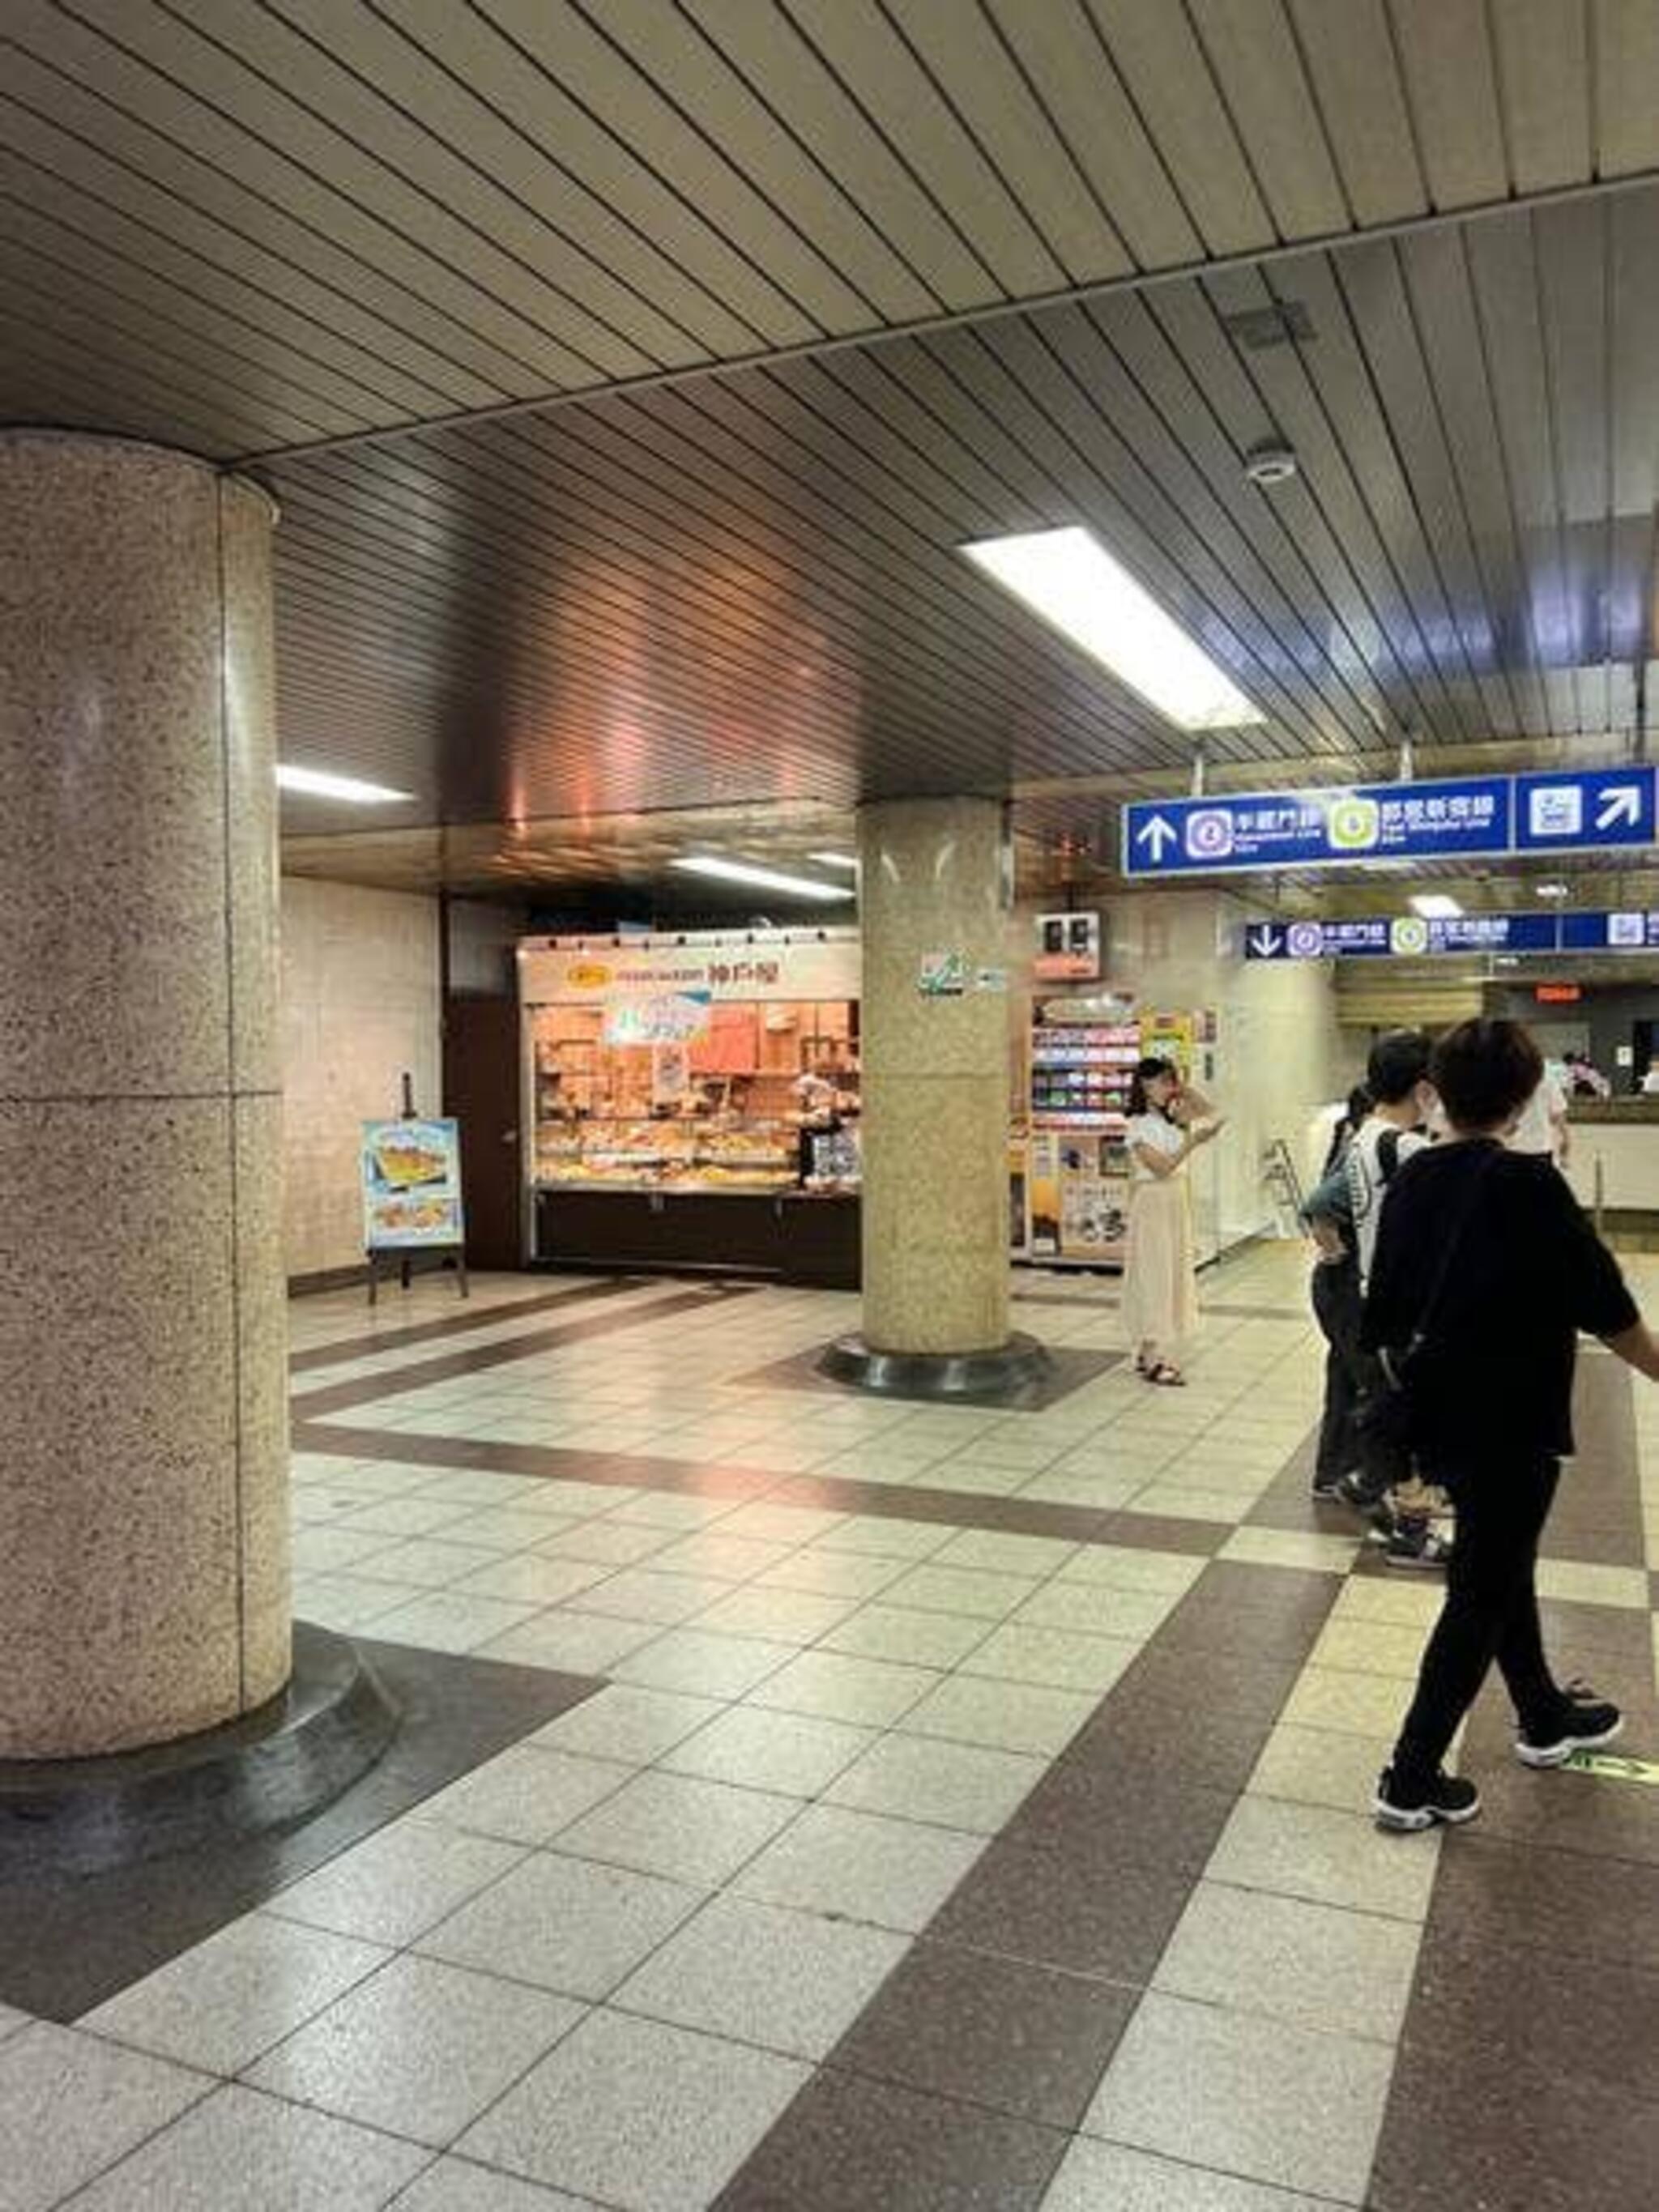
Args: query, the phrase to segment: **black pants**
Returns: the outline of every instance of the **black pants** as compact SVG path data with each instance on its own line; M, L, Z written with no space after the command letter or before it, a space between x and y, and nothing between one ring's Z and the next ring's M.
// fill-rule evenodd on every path
M1421 1662L1416 1695L1403 1725L1395 1755L1396 1769L1423 1777L1437 1771L1460 1723L1496 1660L1522 1724L1548 1728L1556 1717L1561 1697L1543 1651L1534 1585L1538 1547L1559 1480L1559 1462L1540 1457L1440 1475L1457 1509L1456 1539L1448 1571L1446 1600Z
M1363 1418L1366 1401L1382 1385L1376 1356L1362 1346L1363 1297L1356 1261L1351 1257L1344 1261L1316 1265L1312 1273L1311 1295L1316 1316L1328 1345L1325 1407L1319 1438L1316 1480L1322 1485L1354 1470L1361 1475L1367 1497L1376 1504L1396 1486L1409 1481L1413 1472L1410 1459L1368 1431Z
M1311 1298L1316 1318L1328 1344L1324 1407L1318 1445L1316 1480L1322 1486L1362 1465L1356 1413L1359 1397L1361 1297L1357 1261L1351 1255L1340 1261L1316 1263L1311 1276Z

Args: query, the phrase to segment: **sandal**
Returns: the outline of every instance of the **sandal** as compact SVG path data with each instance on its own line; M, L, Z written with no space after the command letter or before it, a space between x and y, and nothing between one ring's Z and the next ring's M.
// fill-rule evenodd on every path
M1164 1387L1186 1387L1186 1378L1180 1370L1168 1361L1160 1359L1141 1370L1146 1380L1153 1384Z

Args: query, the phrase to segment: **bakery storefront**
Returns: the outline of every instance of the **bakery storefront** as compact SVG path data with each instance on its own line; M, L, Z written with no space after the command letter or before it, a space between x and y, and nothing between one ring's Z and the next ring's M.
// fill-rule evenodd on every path
M859 937L852 928L526 939L518 948L527 1125L526 1242L533 1263L548 1266L736 1273L832 1287L856 1287L859 1273Z

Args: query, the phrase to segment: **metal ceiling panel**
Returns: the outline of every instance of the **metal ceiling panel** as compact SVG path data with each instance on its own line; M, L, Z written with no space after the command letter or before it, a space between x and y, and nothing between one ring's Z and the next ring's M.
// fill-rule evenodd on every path
M1195 228L1212 256L1261 250L1277 242L1274 225L1184 7L1170 6L1166 0L1085 0L1109 55Z
M704 211L735 248L788 304L789 337L868 328L873 319L870 307L802 225L776 207L725 154L714 133L684 113L624 42L629 28L647 43L651 12L636 3L605 9L597 22L568 0L477 0L482 14L514 42L533 70L589 112L623 146L647 153L652 167L688 204Z
M1127 272L1134 264L1091 181L991 18L978 5L941 11L933 0L884 0L896 30L942 93L1073 284L1097 282Z
M1052 120L1053 129L1084 175L1136 264L1144 270L1176 266L1202 258L1204 246L1082 0L1051 0L1035 9L1024 0L987 0L988 15L1017 66Z
M1595 0L1590 35L1594 58L1596 172L1606 178L1626 175L1653 166L1659 157L1659 10L1648 0Z
M1596 173L1592 143L1588 10L1582 0L1491 0L1490 9L1512 186L1522 192L1559 187Z
M1342 185L1345 203L1359 226L1395 222L1425 211L1428 201L1385 0L1292 0L1295 33Z
M87 9L111 11L103 36L39 0L8 0L11 36L34 50L7 75L13 94L66 104L65 78L74 78L95 144L141 175L154 175L211 222L379 309L478 377L499 397L556 391L608 374L602 334L592 318L561 331L559 303L539 296L519 307L491 282L503 283L498 256L451 218L431 195L416 194L257 71L144 0L78 0ZM116 87L104 96L112 51L122 62ZM613 357L641 367L644 357L623 349Z
M1505 198L1511 180L1486 0L1390 0L1390 20L1430 202L1437 210L1452 210L1494 203Z
M1629 670L1613 662L1647 596L1659 386L1653 356L1624 363L1618 439L1627 491L1615 488L1613 429L1584 426L1622 342L1645 343L1653 194L1644 210L1590 204L1486 220L1473 229L1287 257L1266 276L1239 273L668 385L280 463L282 597L285 729L313 748L336 744L343 699L383 750L376 772L453 818L787 799L846 806L863 792L1043 785L1092 821L1099 776L1181 772L1190 743L980 577L956 550L969 536L1073 520L1091 524L1234 672L1269 720L1212 739L1211 761L1247 777L1351 774L1405 730L1450 753L1506 736L1616 731L1634 712ZM1256 349L1228 331L1224 312L1281 297L1306 307L1310 336ZM1244 481L1240 456L1269 427L1292 439L1302 473L1269 494ZM1565 355L1587 315L1604 327L1576 368Z
M1188 5L1230 118L1281 239L1331 236L1348 228L1350 217L1323 119L1314 99L1292 26L1281 0L1188 0Z

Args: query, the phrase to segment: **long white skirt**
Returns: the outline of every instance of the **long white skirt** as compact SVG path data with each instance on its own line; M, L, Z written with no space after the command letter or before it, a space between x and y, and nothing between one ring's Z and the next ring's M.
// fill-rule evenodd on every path
M1182 1174L1168 1177L1136 1182L1132 1188L1128 1218L1122 1310L1126 1334L1132 1348L1148 1344L1161 1356L1175 1357L1198 1325L1194 1243L1188 1182Z

